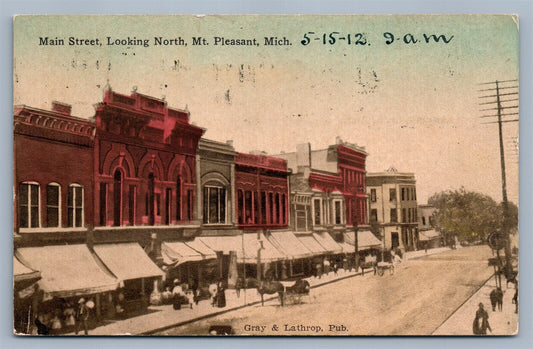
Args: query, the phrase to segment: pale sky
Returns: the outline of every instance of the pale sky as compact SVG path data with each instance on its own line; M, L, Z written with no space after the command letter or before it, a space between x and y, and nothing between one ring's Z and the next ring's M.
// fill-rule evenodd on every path
M367 172L379 172L393 166L402 172L415 172L419 203L423 203L435 192L462 187L490 195L497 201L501 201L501 179L497 124L484 125L483 115L479 89L489 88L478 83L518 79L518 24L509 16L314 16L183 17L173 16L155 17L51 16L47 17L17 17L14 27L14 103L50 110L53 99L72 104L73 115L87 118L95 114L93 105L101 101L106 81L118 93L129 94L135 85L138 92L160 98L164 97L170 107L189 108L192 122L207 129L205 138L221 141L232 139L237 151L263 150L270 154L295 151L297 143L311 142L313 149L324 148L335 141L335 136L367 148ZM518 202L518 158L514 145L518 135L518 123L504 123L504 136L509 201ZM230 39L256 39L260 46L214 46L214 36ZM132 38L149 40L149 46L107 46L107 36L112 40ZM99 39L103 46L68 46L68 37ZM172 39L182 37L188 46L154 46L154 36ZM264 37L288 38L292 46L264 46ZM65 46L39 46L39 37L64 38ZM450 43L426 43L422 35L445 34ZM322 43L322 35L338 31L336 44ZM209 46L192 46L192 37L205 37ZM402 39L407 33L422 41L407 45ZM306 32L314 32L311 42L305 46L300 43ZM387 46L384 33L392 33L398 40ZM357 38L366 40L366 45L354 45ZM351 34L352 45L347 44L347 34Z

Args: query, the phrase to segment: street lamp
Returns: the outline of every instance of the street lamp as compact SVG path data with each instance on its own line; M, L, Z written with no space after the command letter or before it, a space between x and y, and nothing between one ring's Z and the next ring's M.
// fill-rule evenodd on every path
M263 242L264 242L261 238L261 234L259 231L257 237L258 239L259 247L257 251L257 277L258 281L261 281L262 277L261 268L261 250L264 249Z

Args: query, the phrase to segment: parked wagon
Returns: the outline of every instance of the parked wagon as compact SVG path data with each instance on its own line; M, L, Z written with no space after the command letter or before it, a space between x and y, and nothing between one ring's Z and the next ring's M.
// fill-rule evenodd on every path
M386 270L389 270L390 275L392 275L394 274L394 270L395 268L393 263L387 262L378 262L376 265L376 269L377 273L379 276L383 276L384 275Z

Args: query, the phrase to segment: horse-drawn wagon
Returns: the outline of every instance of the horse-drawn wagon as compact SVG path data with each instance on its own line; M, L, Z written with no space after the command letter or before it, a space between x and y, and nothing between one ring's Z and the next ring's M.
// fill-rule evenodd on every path
M389 262L378 262L375 267L376 269L376 271L379 276L383 276L386 270L389 270L390 275L392 275L394 274L394 270L395 268L393 263Z

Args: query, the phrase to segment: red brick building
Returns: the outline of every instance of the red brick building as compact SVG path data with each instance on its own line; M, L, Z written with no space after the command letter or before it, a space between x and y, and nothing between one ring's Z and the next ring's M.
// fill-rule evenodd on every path
M236 207L238 226L242 229L252 230L267 229L277 229L287 227L288 223L288 179L287 162L282 159L261 155L237 153L236 157L235 174Z
M152 232L166 233L161 237L169 236L175 238L184 231L175 228L184 228L198 230L199 222L195 221L196 157L197 147L204 130L189 123L189 112L167 107L165 101L133 92L130 97L107 90L102 103L97 106L95 115L96 129L94 151L94 200L95 226L108 228L96 228L94 237L105 240L110 234L116 239L147 239L146 231L143 227L152 226L161 228ZM128 227L131 229L120 229L123 233L117 232L110 227Z
M92 185L94 123L70 115L70 106L54 101L51 112L24 106L14 108L14 221L15 243L40 244L45 242L85 240L85 227L93 224Z

